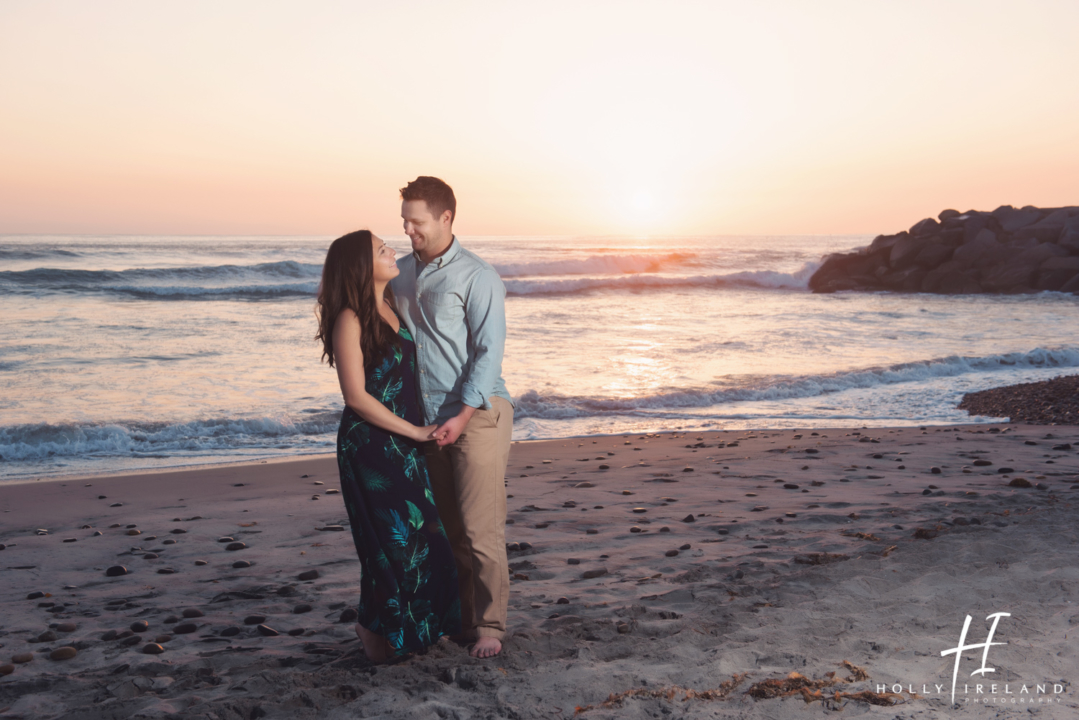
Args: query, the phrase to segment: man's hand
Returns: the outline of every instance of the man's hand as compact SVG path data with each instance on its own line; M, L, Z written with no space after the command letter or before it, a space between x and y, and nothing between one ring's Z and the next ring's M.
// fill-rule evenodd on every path
M461 412L441 425L434 431L433 435L439 447L443 447L455 443L464 430L476 409L469 406L463 406Z

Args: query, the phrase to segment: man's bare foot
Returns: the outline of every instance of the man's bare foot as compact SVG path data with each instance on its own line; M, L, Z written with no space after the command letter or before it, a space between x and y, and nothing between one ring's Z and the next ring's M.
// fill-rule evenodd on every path
M362 643L365 654L370 661L374 663L381 663L386 661L388 657L388 644L385 638L370 631L356 623L355 630Z
M493 657L499 654L502 648L502 644L497 638L485 636L480 636L477 641L470 651L470 656L478 658L488 658Z

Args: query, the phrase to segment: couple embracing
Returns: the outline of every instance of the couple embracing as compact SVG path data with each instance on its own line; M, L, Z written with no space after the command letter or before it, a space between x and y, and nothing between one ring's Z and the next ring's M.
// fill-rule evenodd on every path
M368 230L354 232L334 240L327 254L318 296L319 333L325 357L336 368L345 403L336 446L342 490L361 567L358 633L368 658L377 662L426 648L444 635L472 645L470 655L483 658L499 654L506 624L509 583L505 539L506 498L504 481L512 430L513 406L500 372L506 334L504 285L493 267L460 245L451 231L457 204L451 187L435 177L419 177L402 189L402 220L414 252L396 261L394 251Z

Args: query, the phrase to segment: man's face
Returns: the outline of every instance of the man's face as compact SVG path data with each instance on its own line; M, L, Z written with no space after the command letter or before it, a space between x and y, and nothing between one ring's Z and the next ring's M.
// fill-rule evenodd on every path
M409 236L413 250L419 254L421 258L427 257L443 252L452 239L451 228L451 213L447 210L438 218L434 217L423 200L404 200L402 204L401 214L403 221L404 232Z

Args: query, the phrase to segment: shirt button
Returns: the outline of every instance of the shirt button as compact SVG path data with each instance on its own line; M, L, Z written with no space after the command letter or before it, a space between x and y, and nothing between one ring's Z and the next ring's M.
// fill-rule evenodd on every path
M425 370L421 369L420 372L421 374L425 374Z

